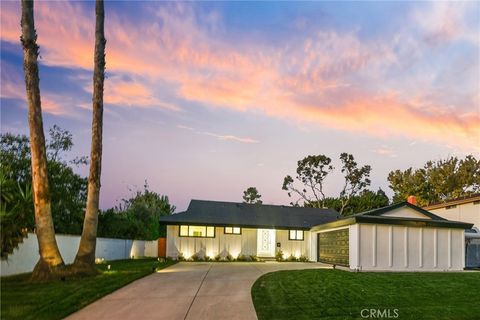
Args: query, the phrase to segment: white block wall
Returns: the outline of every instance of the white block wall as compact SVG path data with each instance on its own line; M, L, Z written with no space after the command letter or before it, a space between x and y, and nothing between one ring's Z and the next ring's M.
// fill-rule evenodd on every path
M434 271L463 270L465 261L464 244L464 231L460 229L440 228L422 228L402 226L374 224L356 224L349 227L350 240L349 244L350 264L351 269L383 271Z
M142 257L158 257L158 241L152 241L130 240L105 238L97 238L96 249L96 257L107 260L115 260ZM37 237L34 233L29 233L27 238L25 238L23 243L9 256L7 260L2 260L0 267L0 275L4 276L30 272L32 271L39 258ZM80 241L80 236L70 235L56 235L56 240L65 263L68 264L73 263Z

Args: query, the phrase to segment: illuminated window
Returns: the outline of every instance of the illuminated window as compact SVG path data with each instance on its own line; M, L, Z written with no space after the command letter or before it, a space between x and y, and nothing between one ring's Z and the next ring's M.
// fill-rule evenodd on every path
M192 226L182 225L180 226L179 235L182 237L205 237L214 238L215 236L215 227L209 226Z
M227 234L231 234L240 235L241 233L241 228L239 227L225 227L224 229L224 233Z
M304 231L302 230L289 230L289 240L298 240L303 241L304 239Z

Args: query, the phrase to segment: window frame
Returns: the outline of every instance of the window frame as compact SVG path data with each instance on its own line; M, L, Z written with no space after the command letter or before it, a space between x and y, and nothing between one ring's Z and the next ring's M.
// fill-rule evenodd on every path
M242 228L240 227L230 226L232 227L228 226L225 226L224 229L224 234L227 235L242 235ZM232 228L232 232L231 233L227 233L226 230L226 228ZM234 230L235 228L239 228L239 233L235 233Z
M288 232L288 239L291 241L304 241L305 237L305 233L304 230L294 229L289 229ZM298 239L298 233L301 232L302 234L302 239ZM291 236L291 232L294 231L295 233L295 238L292 238Z
M179 225L178 234L179 237L192 238L216 238L216 228L215 226L207 225ZM205 236L194 236L189 235L190 233L190 227L205 227ZM181 228L183 227L187 227L187 235L182 235L181 232ZM213 228L213 236L208 236L208 228Z

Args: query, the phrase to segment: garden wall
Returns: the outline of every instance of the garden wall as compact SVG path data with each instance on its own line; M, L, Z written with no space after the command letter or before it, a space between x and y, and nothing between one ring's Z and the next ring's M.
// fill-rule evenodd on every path
M101 238L97 238L96 251L96 258L103 258L106 260L114 260L144 257L158 257L157 241L127 240L121 239ZM39 258L38 245L36 234L30 233L19 246L9 258L1 261L0 275L4 276L17 274L31 272ZM56 235L56 240L65 263L72 263L77 252L80 240L80 236L72 235Z

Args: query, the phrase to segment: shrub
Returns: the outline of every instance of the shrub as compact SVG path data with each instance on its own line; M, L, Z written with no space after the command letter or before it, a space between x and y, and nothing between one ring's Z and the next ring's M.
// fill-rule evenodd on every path
M279 249L276 254L276 260L279 261L279 262L284 261L283 252L281 249Z
M244 254L239 254L236 260L242 262L250 261L250 257L248 256L242 255Z
M262 261L255 255L250 255L250 260L255 262L258 261Z
M297 260L297 259L293 254L289 254L291 255L287 258L287 261L292 262L296 262Z
M214 260L218 262L219 260L220 262L221 258L220 254L216 254L218 255L215 255Z
M303 262L309 262L309 258L305 255L301 255L299 259L298 260L298 261Z
M186 261L186 260L182 252L179 252L177 257L177 261Z
M230 262L235 260L231 254L229 252L227 256L226 255L226 260Z

